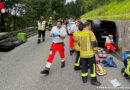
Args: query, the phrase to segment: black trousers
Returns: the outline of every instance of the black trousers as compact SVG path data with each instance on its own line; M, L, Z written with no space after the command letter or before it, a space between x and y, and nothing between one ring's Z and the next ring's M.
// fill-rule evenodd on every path
M91 58L80 58L82 65L81 63L82 66L82 70L81 68L82 74L81 73L82 77L87 77L88 75L88 66L89 64L90 72L90 77L92 78L96 78L96 61L95 56Z
M78 67L80 66L80 51L77 51L76 59L75 62L75 66Z
M38 30L38 39L41 39L41 35L44 40L45 38L45 29L44 31L40 30Z

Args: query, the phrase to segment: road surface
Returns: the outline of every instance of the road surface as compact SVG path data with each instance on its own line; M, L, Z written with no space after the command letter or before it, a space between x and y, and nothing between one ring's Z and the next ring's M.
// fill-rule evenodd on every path
M64 68L60 68L60 58L58 53L56 53L55 59L52 65L49 76L43 75L40 74L40 72L45 66L47 58L48 58L49 50L51 43L52 40L49 36L48 38L48 33L47 31L46 37L46 41L38 45L36 42L37 42L37 36L35 36L31 38L29 38L28 42L20 46L9 52L0 52L0 90L108 90L108 88L114 88L110 82L108 81L110 80L117 79L121 84L120 88L127 88L124 90L130 90L130 82L123 77L120 72L121 68L123 67L123 63L119 60L113 57L116 64L117 64L117 68L107 67L104 68L107 70L107 75L103 76L98 76L98 80L103 84L99 87L93 86L90 83L90 77L87 83L82 83L81 76L81 71L77 71L75 72L73 68L74 66L75 57L69 55L69 40L68 36L65 40L65 45L66 63L66 67ZM107 89L103 89L104 86ZM123 90L125 89L121 89L119 90ZM111 89L109 90L114 90L112 89ZM110 54L109 57L111 56Z

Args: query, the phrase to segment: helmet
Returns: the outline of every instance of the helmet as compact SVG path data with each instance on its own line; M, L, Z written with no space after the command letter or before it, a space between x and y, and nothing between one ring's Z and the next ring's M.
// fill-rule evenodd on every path
M39 17L43 19L43 16Z

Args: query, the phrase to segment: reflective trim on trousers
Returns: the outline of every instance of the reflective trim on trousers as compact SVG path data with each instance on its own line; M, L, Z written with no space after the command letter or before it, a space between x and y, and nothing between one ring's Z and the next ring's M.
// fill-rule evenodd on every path
M95 68L96 70L95 65L94 63L93 65L93 74L89 75L92 77L96 77L96 73Z
M84 77L88 76L88 73L82 73L81 76Z
M80 56L77 63L75 63L75 66L78 66L76 67L80 66Z

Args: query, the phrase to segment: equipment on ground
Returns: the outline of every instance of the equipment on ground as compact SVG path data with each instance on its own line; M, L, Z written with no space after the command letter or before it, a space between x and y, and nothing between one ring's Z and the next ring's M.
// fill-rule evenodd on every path
M27 41L26 34L27 33L18 33L17 35L17 39L20 40L21 40L25 43Z
M107 58L107 55L105 50L103 49L99 49L97 52L97 56L100 58Z
M98 76L101 76L106 75L106 71L100 63L100 61L97 61L96 64L96 72Z
M121 72L124 77L128 79L130 79L130 51L127 51L123 53L124 61L124 66L126 67L122 68Z
M18 41L14 41L13 43L15 47L19 46L24 43L22 40L16 40Z
M0 51L5 52L7 52L15 48L15 46L12 42L9 42L5 43L0 43Z

